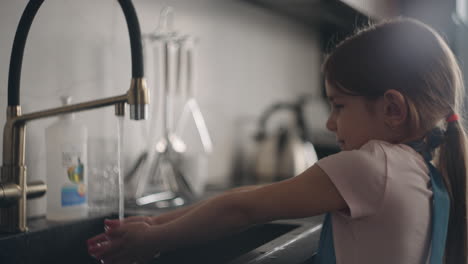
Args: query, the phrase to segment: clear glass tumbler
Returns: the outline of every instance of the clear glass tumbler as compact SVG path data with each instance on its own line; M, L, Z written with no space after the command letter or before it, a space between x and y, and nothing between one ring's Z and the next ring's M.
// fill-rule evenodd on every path
M118 175L119 171L118 162L118 143L117 139L100 137L93 137L88 139L88 189L88 199L89 213L92 215L100 215L110 213L117 213L119 204L118 201Z

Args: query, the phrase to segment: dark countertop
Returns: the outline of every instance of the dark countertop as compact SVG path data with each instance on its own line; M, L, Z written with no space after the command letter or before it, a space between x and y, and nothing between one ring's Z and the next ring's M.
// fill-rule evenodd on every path
M166 253L152 263L228 263L232 264L257 263L309 263L317 248L322 220L322 216L300 219L282 220L252 227L240 233L218 240L195 246ZM115 218L115 215L97 215L84 219L66 222L49 221L44 218L28 219L29 232L14 234L0 234L0 263L4 264L61 263L99 263L87 254L86 240L91 237L103 231L103 219L108 218ZM130 215L155 215L163 213L171 209L158 210L145 208L125 210ZM212 191L208 196L214 195Z

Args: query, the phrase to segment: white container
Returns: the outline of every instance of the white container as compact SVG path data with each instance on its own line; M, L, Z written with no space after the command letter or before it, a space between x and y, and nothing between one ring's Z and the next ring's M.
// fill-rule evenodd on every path
M77 122L73 113L59 116L57 121L46 128L47 182L47 191L46 195L47 203L47 211L46 215L48 220L69 220L82 218L88 216L87 193L87 129L84 125ZM72 97L61 97L63 104L65 105L70 103Z

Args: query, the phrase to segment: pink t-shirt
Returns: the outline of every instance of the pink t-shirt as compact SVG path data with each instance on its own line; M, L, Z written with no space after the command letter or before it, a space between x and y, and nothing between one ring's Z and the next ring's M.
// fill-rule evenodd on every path
M336 187L348 205L349 210L332 212L333 235L337 264L397 264L420 264L427 263L429 253L431 237L431 203L432 193L428 169L422 157L409 146L402 144L391 144L383 141L371 140L358 150L344 151L318 161L318 166L324 170Z

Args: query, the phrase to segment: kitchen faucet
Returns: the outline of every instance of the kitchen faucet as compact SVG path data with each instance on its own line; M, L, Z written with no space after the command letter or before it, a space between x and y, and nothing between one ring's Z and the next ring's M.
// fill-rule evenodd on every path
M118 0L126 19L130 38L132 70L132 77L129 90L125 94L107 98L64 106L22 115L19 97L20 93L19 87L20 83L22 60L27 36L33 20L44 0L30 0L23 13L18 26L13 44L9 70L7 120L4 128L3 143L3 162L0 173L0 232L23 232L28 231L26 213L26 200L44 195L48 187L42 182L27 183L27 173L25 163L25 136L26 122L38 119L74 112L114 105L116 115L124 115L125 102L130 105L130 118L134 120L146 119L149 100L149 95L144 76L143 59L140 28L136 12L131 0Z

